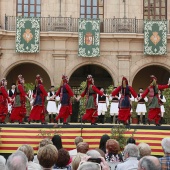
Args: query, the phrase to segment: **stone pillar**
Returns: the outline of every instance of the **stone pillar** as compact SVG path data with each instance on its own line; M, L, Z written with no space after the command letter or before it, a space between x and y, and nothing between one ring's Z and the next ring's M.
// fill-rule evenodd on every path
M119 73L118 77L119 81L118 79L118 84L121 85L122 77L125 76L129 82L129 84L133 83L129 81L131 80L130 76L130 70L129 72L130 68L130 62L131 56L129 55L117 55L118 61L118 68L119 72L118 75Z
M55 85L60 85L62 74L65 74L66 72L66 54L53 54L54 60L54 85L57 86Z

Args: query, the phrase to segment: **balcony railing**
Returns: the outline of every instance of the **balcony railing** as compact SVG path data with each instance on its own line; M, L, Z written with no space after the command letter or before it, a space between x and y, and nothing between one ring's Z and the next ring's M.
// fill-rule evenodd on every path
M105 18L101 24L100 28L102 33L143 33L143 21L142 19L130 18ZM41 31L48 32L46 31L63 32L78 32L78 18L66 17L52 17L48 16L50 17L41 17ZM10 31L15 31L16 29L16 17L12 16L5 16L5 30ZM169 34L169 29L168 32Z

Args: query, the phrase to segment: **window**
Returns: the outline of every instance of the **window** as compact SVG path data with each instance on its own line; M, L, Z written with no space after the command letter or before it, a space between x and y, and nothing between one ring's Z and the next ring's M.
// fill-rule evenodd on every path
M102 22L103 20L104 10L103 5L104 7L103 3L104 5L104 0L80 0L80 18L100 18Z
M33 17L40 17L41 15L41 0L17 0L17 16Z
M158 20L163 19L167 19L167 0L144 0L144 9L143 13L144 15L144 19L154 19Z

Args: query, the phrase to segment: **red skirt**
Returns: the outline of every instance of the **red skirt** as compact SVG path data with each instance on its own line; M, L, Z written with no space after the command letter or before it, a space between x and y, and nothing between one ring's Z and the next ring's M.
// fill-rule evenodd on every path
M10 117L10 119L12 122L17 121L23 121L21 120L25 117L26 113L26 108L22 106L18 107L14 107L12 110Z
M36 120L40 120L44 119L44 115L45 115L44 111L44 107L42 106L37 105L33 107L30 113L29 120L29 121Z
M160 124L159 123L161 116L161 112L160 108L151 108L150 110L149 108L148 117L149 122L150 121L154 120L156 124Z
M130 118L131 114L130 113L130 108L125 108L127 109L119 109L119 113L118 117L119 121L121 121L127 123L127 122Z
M85 120L92 121L95 117L95 120L98 116L97 109L86 109L86 113L83 115L82 119Z
M68 118L71 113L72 115L72 108L69 104L69 106L61 106L58 117L61 118L67 119Z

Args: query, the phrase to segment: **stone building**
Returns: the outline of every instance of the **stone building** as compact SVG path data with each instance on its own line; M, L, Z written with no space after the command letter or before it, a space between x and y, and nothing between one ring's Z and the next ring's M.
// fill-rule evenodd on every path
M82 81L86 80L87 74L92 74L95 80L95 85L100 86L107 87L112 84L116 86L120 84L122 76L126 76L132 86L137 90L142 87L146 88L149 82L149 75L154 74L158 79L158 83L167 83L170 73L170 54L169 52L170 40L169 29L167 38L168 42L167 48L168 50L166 55L144 55L144 44L143 19L167 19L169 24L170 14L170 0L0 0L0 77L7 77L8 85L16 80L18 74L22 74L25 78L27 83L34 82L35 76L38 73L42 75L47 90L52 85L56 86L60 84L62 74L64 73L70 77L70 85L75 88L79 86ZM41 17L40 48L40 52L31 54L29 53L15 53L16 19L17 16L22 16ZM100 18L101 23L100 44L100 57L78 57L78 18L84 18Z

